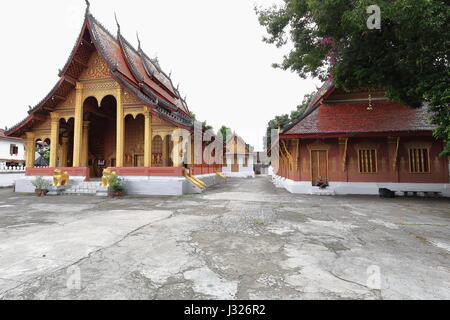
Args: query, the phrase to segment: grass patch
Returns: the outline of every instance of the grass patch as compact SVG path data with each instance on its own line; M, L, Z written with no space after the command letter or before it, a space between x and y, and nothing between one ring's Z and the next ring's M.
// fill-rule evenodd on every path
M254 224L258 226L264 226L267 224L264 222L258 221L254 221Z

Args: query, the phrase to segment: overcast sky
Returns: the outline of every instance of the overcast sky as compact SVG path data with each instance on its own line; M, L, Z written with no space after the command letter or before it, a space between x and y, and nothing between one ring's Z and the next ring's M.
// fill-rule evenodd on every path
M182 95L186 94L189 107L201 121L205 120L217 130L222 124L230 127L258 150L263 148L262 140L267 122L276 115L291 112L302 100L304 95L321 85L319 80L304 80L291 72L273 69L270 64L281 61L284 51L263 42L264 29L259 25L254 9L255 5L268 6L280 0L133 0L121 1L91 0L91 13L115 35L117 29L113 16L116 11L124 37L137 47L136 31L139 31L143 49L151 57L158 56L161 65L166 73L172 72L172 79L175 85L179 82ZM34 106L48 94L58 79L58 69L62 69L73 47L81 28L86 4L83 0L48 0L32 1L3 1L0 15L1 49L0 70L2 74L0 78L1 97L0 128L10 127L25 118L29 105Z

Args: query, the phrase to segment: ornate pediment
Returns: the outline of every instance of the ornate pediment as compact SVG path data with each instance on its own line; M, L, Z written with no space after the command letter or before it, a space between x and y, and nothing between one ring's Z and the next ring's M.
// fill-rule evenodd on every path
M111 74L110 74L108 65L107 65L103 59L98 53L96 50L91 56L88 63L88 68L82 72L80 76L80 80L87 80L98 79L111 78Z

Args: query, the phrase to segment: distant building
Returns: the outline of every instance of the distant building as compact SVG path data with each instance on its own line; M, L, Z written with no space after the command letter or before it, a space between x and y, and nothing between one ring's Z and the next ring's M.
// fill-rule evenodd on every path
M399 192L436 192L450 197L449 170L448 158L439 156L444 147L444 142L434 138L432 133L435 127L428 122L429 115L426 107L415 109L388 100L383 91L371 91L346 92L336 88L329 81L321 90L312 101L304 116L280 133L279 168L275 168L277 182L292 193L314 193L316 183L321 180L329 183L328 191L333 194L378 194L380 189L384 188Z
M223 172L227 177L246 178L251 178L255 177L254 166L254 155L253 150L242 138L235 134L234 134L226 141L226 148L225 152Z
M267 152L255 152L254 155L254 170L256 175L267 174L268 174L268 169L270 165L270 160L267 154Z
M0 167L8 166L23 166L25 162L25 151L22 139L13 137L9 137L4 134L5 131L2 129L0 129Z

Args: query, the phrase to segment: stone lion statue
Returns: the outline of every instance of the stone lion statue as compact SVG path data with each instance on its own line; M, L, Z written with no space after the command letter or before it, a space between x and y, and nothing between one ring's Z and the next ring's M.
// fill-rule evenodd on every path
M104 169L102 179L102 187L109 187L109 180L111 176L116 176L116 172L114 172L109 169Z
M63 186L67 186L69 182L69 176L68 172L63 172L59 169L55 169L54 171L53 182L53 186L58 187Z

